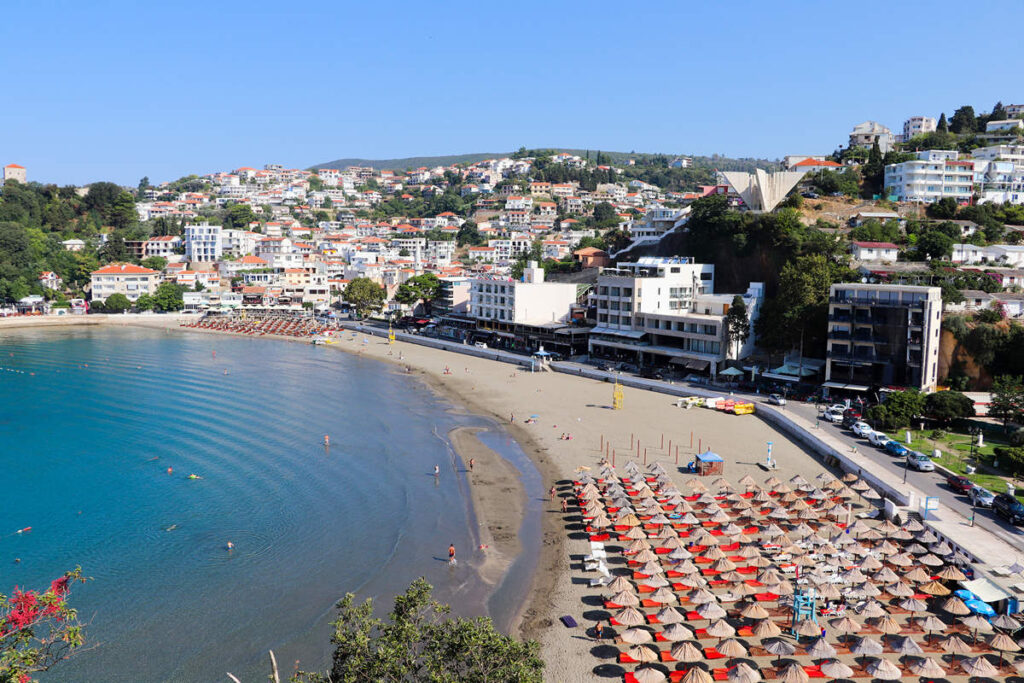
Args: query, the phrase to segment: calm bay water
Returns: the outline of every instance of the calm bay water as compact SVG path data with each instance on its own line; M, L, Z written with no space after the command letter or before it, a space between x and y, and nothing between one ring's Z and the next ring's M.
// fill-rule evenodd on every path
M491 614L501 626L523 600L539 542L539 475L516 444L483 418L456 415L419 384L381 364L326 348L253 339L180 334L158 330L81 328L60 330L15 330L0 332L0 462L7 482L0 503L0 591L18 586L42 588L66 569L79 565L91 580L72 594L94 648L61 665L45 678L50 681L221 681L229 670L249 681L266 680L266 650L273 647L284 671L298 659L307 669L324 665L329 657L328 627L335 601L348 590L386 604L414 578L423 574L458 614ZM480 437L522 471L531 502L522 530L524 553L493 597L478 580L469 560L452 569L445 562L449 541L468 559L477 543L467 484L443 435L457 424L488 427ZM439 480L432 475L434 463L442 465ZM329 433L330 449L320 442ZM12 533L30 525L31 533Z

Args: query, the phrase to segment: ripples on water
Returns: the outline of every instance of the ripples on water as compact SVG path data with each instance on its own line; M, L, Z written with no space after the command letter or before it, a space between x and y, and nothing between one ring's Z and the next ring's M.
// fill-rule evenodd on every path
M473 419L449 415L425 389L375 363L323 347L138 329L116 330L75 329L58 331L20 330L0 334L0 460L8 482L0 502L0 591L19 586L43 587L63 570L79 565L92 580L72 595L96 648L60 665L47 680L90 681L170 681L221 680L226 669L252 680L263 680L265 649L274 648L284 669L299 658L308 666L323 665L329 653L327 622L335 600L348 590L389 603L392 595L422 573L437 587L437 596L465 614L483 613L485 596L469 565L450 570L444 561L448 542L468 550L474 546L473 523L461 474L454 473L445 441L432 435ZM443 466L439 482L431 475L435 462ZM330 450L322 447L323 434L331 435ZM34 528L30 534L11 535L27 525Z

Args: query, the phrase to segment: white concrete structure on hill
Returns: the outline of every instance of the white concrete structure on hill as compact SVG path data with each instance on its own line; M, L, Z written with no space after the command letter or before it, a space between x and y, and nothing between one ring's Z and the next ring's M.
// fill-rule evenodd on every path
M747 208L756 212L770 212L777 206L805 175L805 171L781 171L769 173L761 169L756 169L754 174L734 171L726 171L721 173L731 187L739 194Z
M849 136L849 148L857 147L871 149L876 141L882 154L892 150L894 142L894 137L890 129L876 121L865 121L855 126Z
M206 262L218 261L222 258L223 250L221 232L222 226L204 223L185 226L185 256L187 261Z
M131 264L119 264L115 263L103 267L91 273L91 300L96 301L104 301L113 294L118 293L125 295L129 301L135 302L143 293L151 295L155 293L161 274L155 270Z
M885 166L884 187L888 193L894 195L901 201L916 201L930 203L948 197L963 203L971 200L975 182L975 161L971 159L959 159L959 152L951 150L926 150L917 153L917 159L896 164Z

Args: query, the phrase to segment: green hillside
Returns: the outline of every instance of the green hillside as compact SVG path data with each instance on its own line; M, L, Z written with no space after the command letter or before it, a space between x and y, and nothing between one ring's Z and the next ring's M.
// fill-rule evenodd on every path
M470 164L483 160L511 156L514 152L495 152L440 156L429 156L374 160L355 158L345 158L312 165L310 169L328 168L343 169L349 166L360 166L391 170L401 170L422 167L448 166L454 164ZM755 168L770 170L779 168L779 162L770 160L751 158L730 158L717 155L713 156L692 156L694 166L722 170L751 171ZM624 166L631 158L640 163L649 163L657 157L663 157L665 165L679 155L664 153L612 152L600 150L602 157L608 159L613 165ZM599 150L594 150L559 148L544 148L545 152L565 152L594 160Z

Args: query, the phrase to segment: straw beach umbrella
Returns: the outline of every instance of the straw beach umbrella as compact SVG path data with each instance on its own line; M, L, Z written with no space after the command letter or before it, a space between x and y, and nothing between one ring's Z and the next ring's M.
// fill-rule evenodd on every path
M806 618L799 621L793 631L799 636L812 637L820 636L821 630L817 623L810 619Z
M690 663L701 661L704 659L703 652L695 645L690 640L678 642L671 648L670 653L671 657L679 662Z
M633 675L634 680L640 683L660 683L666 679L666 675L659 670L653 667L644 667L636 670Z
M766 619L771 615L757 602L754 602L747 605L741 610L740 615L745 618L755 620Z
M646 623L644 616L641 612L634 607L626 607L616 613L614 617L617 622L622 625L628 627L638 626Z
M835 648L823 637L819 637L806 651L808 655L816 659L826 659L833 658L837 655Z
M978 657L966 658L961 661L961 667L968 675L976 677L990 677L997 676L999 672L994 665L993 666L985 656L979 656Z
M759 670L751 667L744 662L740 662L728 670L727 675L727 680L731 683L756 683L762 680Z
M942 648L946 651L953 655L954 662L956 655L965 655L971 653L971 646L956 634L952 634L942 641Z
M731 637L736 633L735 629L725 621L721 619L718 619L710 624L705 631L710 636L721 639Z
M946 599L940 606L941 609L946 612L958 616L965 616L971 613L971 610L967 606L960 598L954 596Z
M719 653L731 658L746 657L748 653L746 648L738 641L733 638L729 638L720 642L716 647Z
M659 655L657 650L646 645L638 645L628 650L627 655L634 660L641 663L649 663L659 661Z
M945 567L936 574L940 579L948 581L964 581L967 577L960 569L952 565L950 565Z
M854 671L851 667L835 659L830 660L821 664L820 669L825 675L832 679L844 679L853 676Z
M678 642L686 640L692 640L694 636L693 632L681 623L673 623L662 631L662 637L669 642Z
M949 595L951 591L940 583L936 581L932 581L921 586L917 589L921 592L938 597Z
M991 620L991 625L995 627L1008 631L1015 631L1021 627L1021 623L1010 615L1003 614L997 616Z
M702 668L694 666L690 668L682 678L680 683L712 683L713 679L711 675Z
M650 631L642 628L631 628L622 632L619 636L623 642L630 644L637 645L652 642L653 637Z
M903 609L913 613L926 611L928 608L926 604L922 601L912 597L909 597L899 602L898 606Z
M770 619L764 619L754 624L752 631L754 636L760 638L768 638L780 635L782 631L780 627L775 622Z
M908 668L913 675L927 678L942 678L947 675L946 671L936 662L930 658L920 658L912 660Z
M1020 651L1021 647L1009 636L1003 633L996 633L989 641L989 646L1000 652L999 668L1003 666L1003 656L1005 652L1015 652Z
M899 680L903 675L899 668L895 666L892 662L886 659L876 659L871 662L866 669L868 673L880 680Z
M623 590L613 594L609 601L612 603L626 607L637 607L640 603L639 598L632 592Z
M773 638L763 642L763 647L767 652L776 656L776 667L783 656L792 656L796 651L795 646L787 641L779 639Z
M657 612L656 617L659 623L665 625L669 625L681 623L684 619L682 615L673 607L665 607Z
M935 615L929 614L926 617L919 619L919 626L927 632L926 638L926 642L929 642L932 631L944 631L946 628L946 624Z
M808 683L809 679L808 673L804 670L800 664L794 662L781 671L777 676L777 680L781 681L781 683Z

